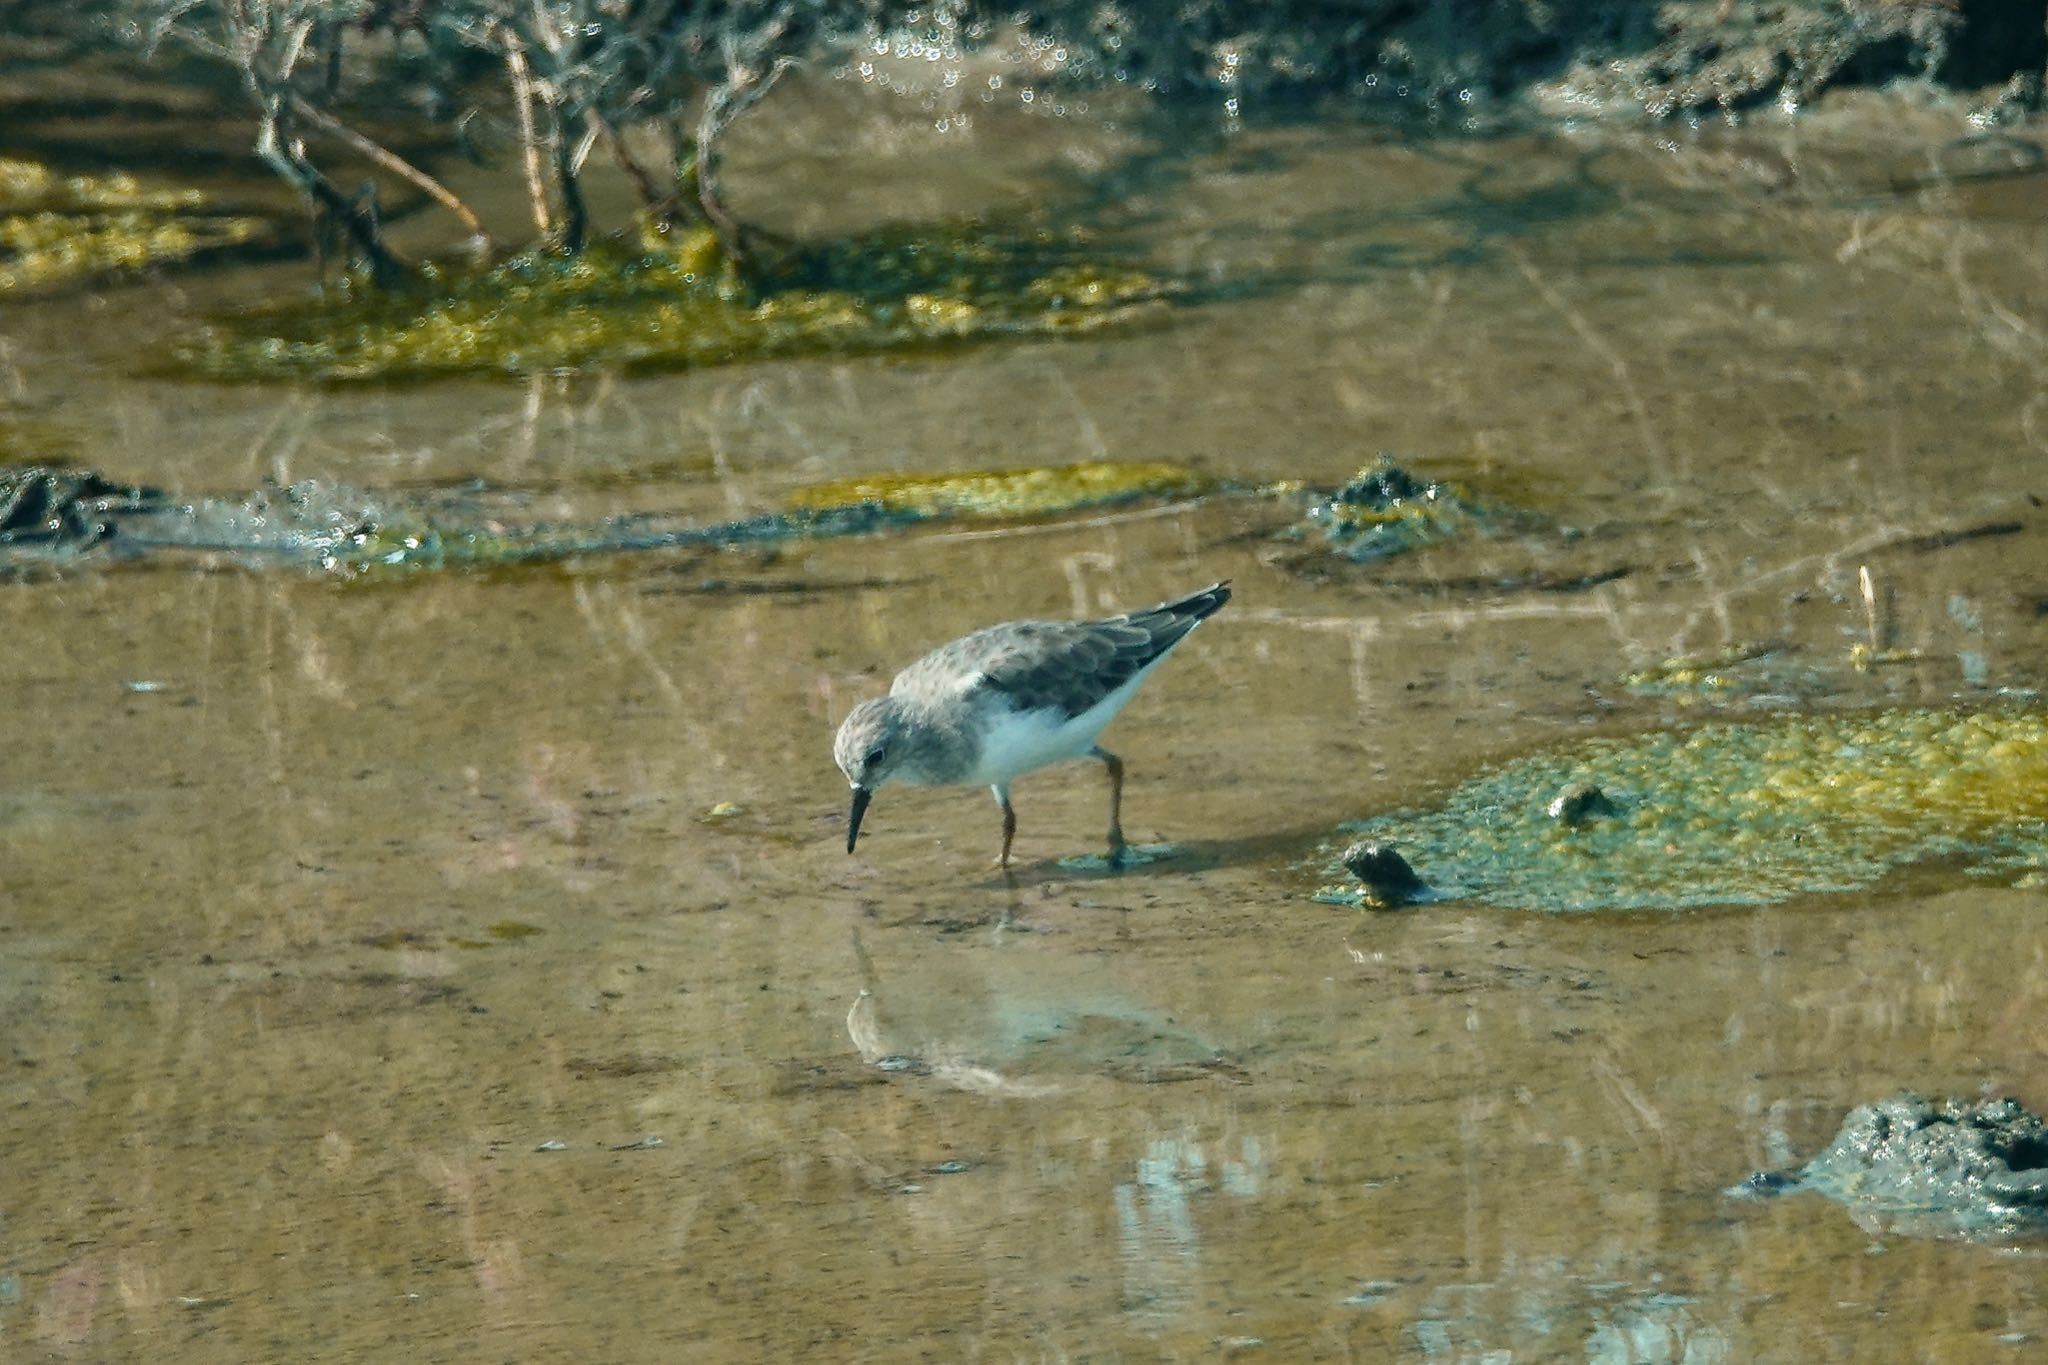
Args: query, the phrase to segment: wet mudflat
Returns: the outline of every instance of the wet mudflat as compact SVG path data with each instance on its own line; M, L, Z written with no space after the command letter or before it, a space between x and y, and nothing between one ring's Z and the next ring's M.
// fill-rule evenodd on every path
M0 584L0 678L15 718L0 760L1 1113L0 1342L33 1358L1190 1358L1240 1351L1271 1358L1982 1359L2038 1348L2048 1317L2038 1253L1870 1234L1820 1198L1732 1204L1724 1188L1822 1148L1850 1107L1901 1089L2048 1103L2043 892L1920 864L1864 890L1741 909L1547 916L1446 903L1379 915L1310 902L1336 824L1425 800L1487 765L1579 739L1792 709L2006 702L2048 677L2048 244L2039 182L1927 180L1897 130L1846 104L1799 123L1683 140L1616 133L1417 146L1367 130L1249 133L1131 200L1130 226L1171 269L1263 281L1130 335L641 377L343 391L133 379L126 351L203 306L203 279L8 306L4 381L108 475L206 491L317 475L377 487L488 477L556 516L658 508L726 518L777 506L801 484L873 473L1170 458L1218 480L1341 483L1380 450L1527 505L1558 530L1462 539L1369 567L1319 558L1256 499L1168 499L1029 528L963 527L781 547L344 582L201 559ZM996 619L1135 608L1223 576L1237 592L1104 736L1128 763L1127 830L1181 856L1111 877L1058 865L1099 845L1105 792L1089 764L1020 781L1017 883L992 874L998 815L984 792L884 790L850 860L828 737L841 714L924 648ZM1763 692L1629 688L1630 672L1767 638L1801 666ZM1858 671L1867 566L1901 662Z

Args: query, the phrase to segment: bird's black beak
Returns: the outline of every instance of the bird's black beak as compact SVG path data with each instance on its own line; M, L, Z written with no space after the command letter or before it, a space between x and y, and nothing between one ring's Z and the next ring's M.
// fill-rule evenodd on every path
M848 826L847 851L851 855L854 851L863 817L873 794L870 789L860 786L854 786L852 790L852 799Z

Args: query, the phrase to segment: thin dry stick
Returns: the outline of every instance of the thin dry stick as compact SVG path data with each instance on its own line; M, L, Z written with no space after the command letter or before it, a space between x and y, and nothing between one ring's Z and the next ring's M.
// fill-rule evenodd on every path
M532 106L535 97L530 70L520 43L509 31L500 30L500 38L513 88L516 112L520 129L524 172L536 229L543 238L553 236L553 224L546 193L539 142Z
M1864 605L1870 652L1874 657L1889 653L1897 644L1896 595L1890 582L1883 583L1881 594L1868 564L1859 566L1858 581Z
M319 129L347 145L376 164L406 180L427 194L457 218L468 232L472 248L482 254L494 250L495 244L479 218L464 202L437 179L400 156L294 95L290 98L295 112Z
M1861 565L1858 571L1858 578L1865 611L1869 648L1874 654L1882 648L1873 580L1868 565Z

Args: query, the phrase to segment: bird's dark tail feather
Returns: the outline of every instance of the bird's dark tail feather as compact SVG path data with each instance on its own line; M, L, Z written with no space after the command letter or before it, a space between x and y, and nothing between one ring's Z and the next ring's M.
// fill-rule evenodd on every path
M1205 619L1220 609L1230 598L1229 580L1225 580L1183 597L1145 610L1127 614L1123 620L1144 630L1151 639L1146 653L1147 661L1156 658L1175 645Z
M1131 613L1132 619L1155 617L1188 618L1193 622L1199 622L1222 608L1231 598L1230 580L1223 580L1183 597L1140 612Z

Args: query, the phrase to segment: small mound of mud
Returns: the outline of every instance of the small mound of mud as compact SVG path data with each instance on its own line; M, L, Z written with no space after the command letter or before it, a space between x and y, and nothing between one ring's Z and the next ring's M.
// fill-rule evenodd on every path
M121 511L136 511L162 503L162 495L153 490L113 482L91 471L35 466L0 467L0 546L23 545L82 548L96 543L114 533L114 516Z
M1997 1242L2048 1238L2048 1123L2010 1098L1976 1103L1953 1100L1936 1103L1915 1094L1904 1094L1852 1109L1833 1143L1795 1174L1761 1173L1728 1193L1738 1197L1759 1197L1807 1189L1841 1202L1860 1226L1871 1232Z
M1354 563L1371 563L1444 541L1470 530L1489 532L1501 525L1503 515L1457 484L1421 480L1383 453L1337 491L1311 505L1306 517L1306 533L1319 536L1325 551Z
M1345 849L1341 860L1346 869L1360 881L1365 903L1380 908L1393 908L1426 896L1428 889L1399 851L1391 845L1377 841L1358 841Z

